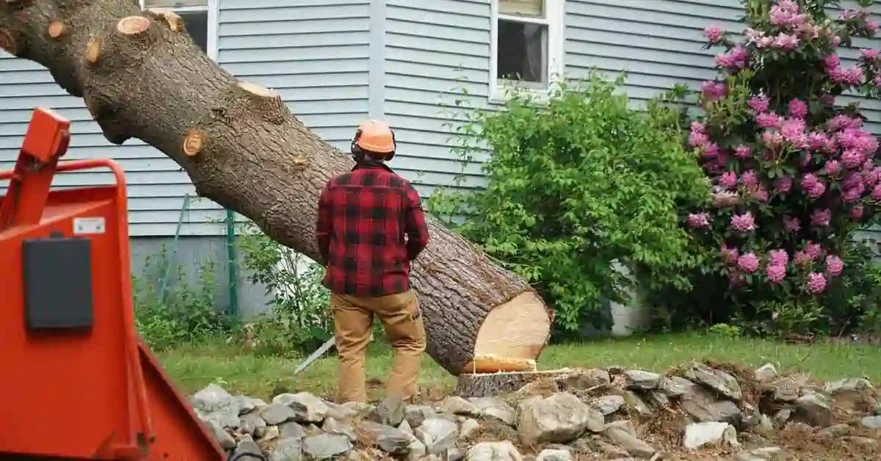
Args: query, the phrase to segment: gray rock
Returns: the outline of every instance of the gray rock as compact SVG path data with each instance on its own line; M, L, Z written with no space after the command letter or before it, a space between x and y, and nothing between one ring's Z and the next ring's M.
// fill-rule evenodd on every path
M405 419L405 405L400 395L391 395L384 399L376 408L381 423L391 426L398 426Z
M683 446L689 449L697 449L709 445L714 445L722 443L732 446L738 446L737 435L735 428L728 423L722 422L703 422L690 424L686 426L683 440Z
M778 374L775 365L768 363L755 370L755 378L758 382L763 383L771 382L776 378Z
M605 416L607 416L619 411L622 406L624 406L625 402L624 398L619 395L607 395L596 398L590 401L589 405L597 409Z
M464 421L461 425L458 438L461 440L466 440L471 438L479 432L480 428L480 424L474 419L469 418Z
M863 378L849 378L827 383L824 387L824 391L829 394L834 396L836 394L846 392L854 392L875 390L870 381Z
M245 435L240 439L236 448L233 454L233 457L241 456L237 459L257 459L259 458L249 457L245 454L262 455L262 451L251 436Z
M687 393L692 392L696 385L692 382L684 378L677 376L664 376L659 383L659 390L661 391L669 397L679 397Z
M489 397L472 399L471 401L479 410L483 417L489 417L497 419L509 425L513 425L516 420L516 415L514 409L505 402L497 398Z
M873 414L877 416L881 416L881 404L877 404L874 409L873 412Z
M413 435L409 444L408 447L409 452L406 458L411 461L419 460L421 461L427 454L427 450L426 446Z
M734 457L738 461L761 461L782 459L783 451L779 447L771 446L738 453Z
M235 398L219 385L212 383L194 394L191 399L192 404L194 408L205 414L217 412L229 413L238 416L239 414L239 400Z
M444 418L437 417L424 420L420 426L415 430L417 438L425 445L428 454L437 454L442 453L449 449L454 447L458 434L458 427L456 423Z
M353 447L351 441L347 436L334 434L321 434L309 436L303 439L303 451L309 459L320 460L331 459L336 456L348 453Z
M535 461L572 461L573 459L572 455L570 451L565 449L546 449L541 451Z
M206 424L214 437L218 442L222 448L229 450L236 447L236 443L230 434L229 434L221 427L217 424L211 421L206 421Z
M239 416L233 413L221 411L218 411L203 415L200 415L203 421L211 421L223 428L230 428L235 429L239 427L241 423Z
M769 434L774 431L774 427L773 422L770 417L764 414L759 414L759 421L757 425L753 427L752 431L760 434Z
M546 399L536 396L523 401L520 405L517 425L520 439L525 445L536 445L540 443L551 442L567 443L573 441L586 429L595 432L602 432L605 424L604 417L599 411L588 406L572 394L564 393L557 393Z
M268 426L264 431L263 435L258 438L261 443L266 443L280 438L280 432L277 426Z
M806 423L795 421L790 421L786 426L787 429L800 432L812 433L814 432L814 428Z
M359 431L365 435L370 441L378 446L385 452L396 455L403 455L409 453L409 446L411 442L412 436L399 429L390 426L369 421L362 421L359 425Z
M871 407L874 402L873 394L875 389L867 379L861 378L852 378L837 381L826 384L824 391L831 396L836 406L845 410L862 412Z
M273 398L272 403L286 405L292 408L295 413L295 420L302 423L321 423L328 415L330 411L330 407L322 400L315 396L307 392L303 392L295 394L281 394Z
M685 377L694 382L702 384L730 399L737 401L742 400L742 392L739 384L735 378L729 374L723 371L713 369L701 363L694 363L685 371Z
M265 423L269 425L278 425L289 420L293 420L297 415L292 407L279 403L273 403L263 408L260 412L260 416L264 419Z
M376 409L374 406L365 403L355 402L348 402L342 405L340 405L330 402L325 402L329 409L328 416L338 420L339 421L344 421L356 418L364 415Z
M637 390L650 390L655 389L658 387L661 376L656 373L640 370L628 370L624 372L626 380L626 385L628 389Z
M681 408L684 410L698 422L727 422L738 428L741 424L743 417L742 413L735 403L729 400L717 400L715 395L703 388L696 386L692 392L683 395L680 402Z
M625 404L628 410L641 416L651 416L652 412L651 408L635 393L632 391L625 391L622 396L625 401Z
M303 460L303 448L302 439L282 439L273 447L270 453L270 461L299 461Z
M659 390L653 390L648 392L648 399L650 403L659 408L665 408L670 405L670 401L666 394Z
M279 438L284 439L301 439L307 436L306 432L301 425L292 420L287 422L283 423L278 426L279 432Z
M567 375L556 380L557 384L562 391L582 391L590 389L594 389L611 383L611 378L609 374L606 370L598 369L589 369L580 372Z
M474 404L463 398L458 396L450 396L443 400L440 405L440 410L445 413L462 416L473 417L481 417L481 410Z
M878 445L878 441L874 439L866 437L856 436L850 436L846 437L842 437L840 440L844 443L861 447L866 448L874 448Z
M407 405L405 408L405 417L412 429L418 428L424 420L434 418L437 416L436 411L431 407L423 405Z
M824 428L832 425L833 419L833 413L831 407L831 403L822 395L818 393L808 393L801 397L795 401L795 413L792 417L797 421L803 422L812 426Z
M837 424L818 431L817 435L822 437L833 438L837 438L848 434L851 430L850 426L846 424Z
M261 409L267 405L262 399L256 398L251 397L243 395L239 395L234 398L239 402L237 402L239 409L239 414L240 416L254 412Z
M793 402L799 398L803 384L802 380L796 377L792 377L788 378L784 378L776 381L770 386L773 390L773 400L780 402Z
M630 421L617 421L608 425L605 431L608 438L615 444L626 450L630 455L642 458L651 458L656 452L655 448L640 439L636 436L636 432Z
M242 416L240 420L240 428L242 432L259 438L267 426L266 422L258 413L249 413Z
M861 419L861 424L865 427L872 429L881 429L881 416L867 416Z
M353 428L349 425L341 422L331 417L327 417L322 426L322 430L327 433L347 436L353 443L358 439Z
M615 458L625 458L630 456L630 454L627 450L623 448L601 440L596 442L596 447L598 451L605 454L610 457Z
M521 455L514 445L509 441L503 441L501 442L482 442L475 445L468 450L465 456L465 461L522 461L523 459Z
M786 424L790 419L792 415L792 410L787 408L783 408L777 412L774 416L774 421L777 425L782 426Z
M458 448L454 448L447 451L446 456L446 461L462 461L465 459L466 453L463 449Z

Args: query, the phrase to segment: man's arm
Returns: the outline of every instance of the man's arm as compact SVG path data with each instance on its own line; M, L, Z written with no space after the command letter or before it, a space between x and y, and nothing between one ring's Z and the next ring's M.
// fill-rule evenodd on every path
M429 233L418 192L413 187L408 185L406 192L406 199L407 203L406 212L406 233L408 237L407 246L408 259L413 262L416 258L427 245L429 238Z
M319 200L315 235L316 237L318 251L324 265L328 264L329 255L330 237L332 230L332 226L331 203L332 201L329 183L323 190Z

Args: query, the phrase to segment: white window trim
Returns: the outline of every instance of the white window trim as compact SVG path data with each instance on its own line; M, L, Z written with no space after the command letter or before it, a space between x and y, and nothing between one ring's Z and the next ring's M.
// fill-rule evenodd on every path
M542 89L525 89L539 99L547 98L549 89L562 77L564 68L565 6L565 0L545 0L546 18L534 18L504 15L499 13L498 0L490 0L491 11L489 89L489 98L490 102L502 104L507 101L506 91L509 87L501 84L497 78L498 58L498 18L548 25L548 88Z
M216 61L218 56L218 2L221 0L207 0L207 6L171 8L172 11L188 12L197 11L207 11L207 38L206 42L207 48L207 54L209 58ZM145 0L139 0L139 4L142 11L145 7Z

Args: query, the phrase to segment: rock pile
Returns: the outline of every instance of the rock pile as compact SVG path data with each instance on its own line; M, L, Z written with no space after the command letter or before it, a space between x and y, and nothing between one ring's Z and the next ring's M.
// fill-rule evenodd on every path
M872 459L879 451L881 436L881 411L876 390L867 379L846 379L825 384L814 383L803 376L779 376L771 364L750 373L694 362L664 375L641 370L579 370L553 378L550 382L532 382L509 396L470 398L452 396L431 405L408 405L390 399L377 405L331 403L305 392L277 395L269 402L246 396L233 396L218 385L209 385L190 398L196 412L232 457L259 454L272 461L345 459L352 460L518 461L522 460L551 461L598 459L732 459L742 461L782 459L825 447L836 450L834 459Z

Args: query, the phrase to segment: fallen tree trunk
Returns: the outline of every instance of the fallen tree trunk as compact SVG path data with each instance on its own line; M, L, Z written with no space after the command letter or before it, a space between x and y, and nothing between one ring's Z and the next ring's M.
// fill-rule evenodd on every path
M327 179L352 168L351 159L319 138L294 117L278 94L252 83L237 80L206 56L191 40L180 17L167 10L141 11L135 0L0 0L0 46L12 54L45 65L61 88L82 99L110 142L120 144L131 138L140 139L164 152L186 171L199 194L252 220L271 238L316 260L314 226L318 196ZM552 319L542 301L522 279L492 263L473 246L432 219L429 223L431 242L414 266L412 283L419 296L428 335L428 353L449 372L531 368L548 339Z

